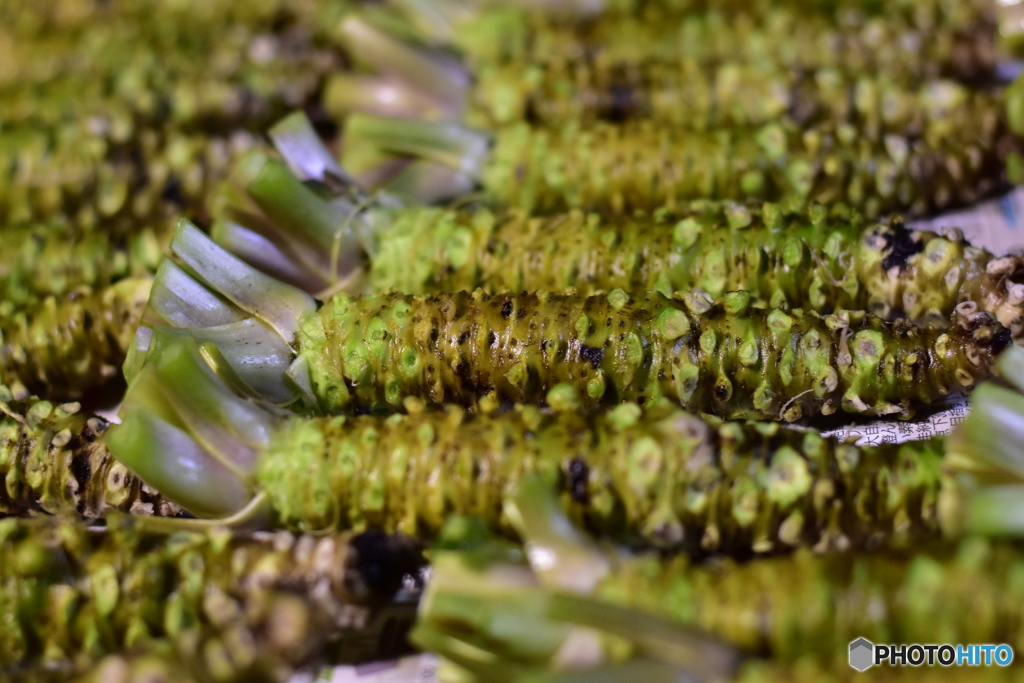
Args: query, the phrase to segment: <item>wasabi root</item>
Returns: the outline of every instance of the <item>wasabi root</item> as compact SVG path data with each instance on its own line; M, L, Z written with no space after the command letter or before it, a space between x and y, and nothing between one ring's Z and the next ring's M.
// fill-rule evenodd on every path
M993 315L1018 338L1024 329L1024 268L1019 255L999 257L970 245L956 229L934 232L908 230L898 217L877 225L837 206L796 210L781 204L687 203L675 211L606 216L575 211L540 217L518 211L393 207L383 198L364 198L346 207L343 196L353 188L345 179L326 197L313 190L313 183L338 183L342 173L303 115L295 114L280 122L272 132L289 167L268 158L250 159L247 171L222 190L221 217L212 235L223 246L268 273L315 292L342 287L350 292L425 294L482 288L489 293L547 290L557 292L572 286L580 296L620 288L626 291L655 289L665 294L699 287L716 298L729 291L748 291L754 305L798 308L828 314L842 309L865 310L886 319L907 317L918 322L947 322L957 304L970 300ZM298 169L313 169L305 177Z
M480 291L418 297L392 293L358 298L338 295L319 307L305 292L269 277L223 250L185 222L172 242L171 250L196 277L170 261L149 306L161 320L157 327L213 345L243 381L274 403L304 402L327 413L394 409L408 397L470 405L486 394L499 401L540 403L555 384L570 383L586 408L633 400L641 404L665 398L685 408L731 418L795 420L838 411L903 418L951 393L965 391L990 375L995 356L1011 342L1011 333L971 301L959 305L946 327L891 323L859 312L825 314L754 308L746 292L729 293L716 302L700 290L676 293L670 298L654 291L630 295L620 289L598 295L532 293L488 295Z
M384 633L369 631L378 640L365 648L363 629L372 627L377 605L392 599L407 575L415 577L422 564L418 546L409 540L374 534L312 537L286 533L232 534L223 529L167 534L147 530L141 520L111 519L106 530L91 529L81 521L54 518L29 521L0 519L0 610L5 626L0 638L0 673L40 662L69 676L97 662L102 656L135 648L159 648L204 673L203 679L284 681L298 667L343 659L347 651L363 657L386 656L395 643Z
M579 396L565 384L548 393L549 410L525 405L503 410L483 402L474 413L454 406L432 411L415 399L405 401L405 415L307 418L283 415L239 395L203 361L203 352L189 340L157 338L154 354L136 375L121 411L123 423L110 429L105 440L117 458L164 495L200 516L238 517L255 504L263 505L270 522L301 530L377 528L432 539L452 515L478 515L490 528L510 533L508 501L524 481L538 475L557 488L560 504L573 518L600 535L666 548L745 555L807 545L834 550L880 543L899 545L960 530L955 519L942 516L959 500L956 486L943 475L943 440L864 448L825 440L816 432L787 429L776 423L737 423L698 418L666 403L647 407L627 402L610 411L589 415L579 411Z
M48 296L31 309L0 316L0 380L18 393L38 393L58 400L77 399L87 391L114 377L130 346L137 326L141 321L152 282L151 278L128 278L95 292L88 291L79 296L58 297Z
M59 514L78 514L88 518L99 518L114 510L143 515L173 516L180 513L180 508L143 483L113 457L101 438L110 424L105 419L84 413L78 403L55 404L34 397L16 401L6 387L0 387L2 417L0 421L0 515Z
M645 680L679 680L684 672L724 681L739 667L738 680L774 680L767 673L806 669L846 670L849 644L860 637L876 643L978 642L1016 645L1020 639L1018 601L1005 598L1018 592L1017 580L1024 558L1012 545L978 538L931 546L912 554L885 552L815 556L804 548L794 555L741 564L712 560L702 565L684 557L635 556L606 554L554 510L551 501L530 494L527 487L511 506L525 547L523 551L488 539L474 520L453 520L435 552L433 575L412 638L440 654L468 680L632 680L646 670ZM741 666L726 644L752 657ZM693 657L697 642L707 658ZM545 632L544 640L530 637Z

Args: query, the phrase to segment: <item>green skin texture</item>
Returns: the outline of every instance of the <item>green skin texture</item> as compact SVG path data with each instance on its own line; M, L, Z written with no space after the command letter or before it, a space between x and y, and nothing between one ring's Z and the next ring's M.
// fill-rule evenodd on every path
M152 276L162 257L162 244L166 242L166 234L147 229L138 230L122 237L103 231L78 232L65 226L36 226L6 229L4 234L7 248L0 256L0 307L15 310L36 304L47 296L61 297L70 293L102 289L126 278Z
M257 536L233 535L223 529L166 536L138 531L123 522L111 532L91 532L83 522L70 520L30 524L12 518L0 522L0 617L5 625L0 635L0 674L35 664L69 675L87 670L104 655L139 648L159 648L204 673L203 680L234 681L283 681L296 668L325 658L335 661L373 615L372 602L391 598L368 587L360 576L357 552L345 536L301 537L284 532Z
M184 132L152 125L122 132L98 132L80 129L81 120L49 126L36 121L0 134L0 149L5 152L0 163L0 175L5 181L0 188L0 222L22 226L58 219L76 231L101 230L119 235L130 234L145 226L167 225L182 212L207 219L212 193L244 151L258 144L253 137ZM113 119L118 113L106 112Z
M915 231L906 236L916 253L897 266L883 263L892 256L900 235L893 225L875 225L844 215L829 216L823 206L789 214L771 203L759 209L744 206L694 203L679 213L656 212L653 216L609 217L575 211L548 217L533 217L517 212L496 216L487 210L463 211L430 208L380 209L370 214L370 223L380 226L368 276L370 291L420 294L481 288L488 292L561 291L572 286L580 296L620 288L626 291L654 289L665 294L700 287L716 298L729 291L747 291L755 303L829 313L843 309L868 311L883 318L905 316L918 321L947 321L958 302L974 301L1017 335L1021 327L1022 304L1007 289L1024 275L1020 257L1011 257L988 268L996 257L963 241L961 235Z
M797 205L843 203L872 218L895 211L918 215L976 201L1007 185L1006 161L1019 157L1020 142L1010 132L999 101L980 96L949 115L929 122L913 142L903 138L872 139L849 125L820 125L809 129L786 122L774 122L766 126L698 132L668 128L651 121L583 126L573 123L554 129L533 129L522 123L497 130L489 163L483 168L482 183L487 197L500 204L532 211L555 211L573 207L617 211L677 209L692 199L785 201ZM1017 177L1019 169L1011 169L1010 177Z
M209 215L196 216L211 189L228 174L233 156L256 142L255 136L289 110L316 101L324 76L341 65L340 52L329 43L335 2L259 0L241 8L222 1L205 5L200 15L179 6L112 2L91 9L75 2L87 22L49 15L45 9L6 7L1 21L7 67L0 74L0 93L5 105L4 129L0 132L0 224L42 221L59 213L74 225L87 227L114 222L122 230L184 213L204 221Z
M471 405L486 393L498 401L541 403L554 385L567 383L578 393L585 408L627 401L653 402L662 397L686 409L726 417L793 421L837 411L910 418L916 406L927 405L950 393L963 391L991 375L994 358L1010 341L1009 333L985 313L957 314L951 327L916 327L904 321L891 324L861 313L822 316L812 313L750 308L748 294L732 293L713 306L697 293L679 293L685 302L650 291L631 297L619 289L606 295L582 296L545 294L489 295L465 292L424 297L390 294L359 298L335 297L317 311L303 316L297 337L298 352L308 363L313 393L324 411L334 414L356 410L390 410L400 406L406 397Z
M34 116L51 123L69 116L61 107L77 100L79 111L101 104L109 108L107 114L134 114L147 121L166 120L179 127L189 126L211 130L260 121L269 122L282 107L299 105L317 88L319 74L337 66L337 56L323 46L332 26L319 23L330 19L338 4L309 0L258 0L243 7L220 1L205 4L198 16L195 9L172 5L102 4L89 10L85 1L76 23L72 17L46 16L45 10L30 4L19 18L19 8L5 6L3 27L17 61L5 70L0 86L10 103L10 123L21 123ZM275 40L291 38L286 50L272 44L278 54L243 54L253 39L262 35ZM88 59L82 59L79 51L91 47ZM240 89L245 88L248 101L239 101ZM107 123L132 126L117 119Z
M728 562L702 567L688 567L685 558L667 562L648 557L628 563L612 574L596 592L611 601L652 610L683 622L700 626L751 653L771 655L777 660L792 661L805 656L846 670L849 643L861 636L875 643L1005 643L1016 649L1024 643L1020 612L1024 590L1024 554L1012 546L970 538L957 545L918 549L915 554L832 554L816 557L804 549L789 557L768 559L740 566Z
M522 121L557 127L573 121L589 123L599 120L651 119L660 123L697 131L765 125L781 119L803 127L844 124L853 125L861 136L878 139L885 135L910 136L956 110L949 102L979 101L970 107L979 109L996 102L990 94L971 90L953 81L904 81L886 72L881 76L825 67L807 72L773 62L749 64L730 59L713 66L683 60L646 60L634 63L571 61L524 67L518 64L477 69L472 101L476 111L467 115L470 123L492 127Z
M142 482L111 455L101 438L109 423L102 419L82 413L78 403L57 405L34 398L24 401L6 401L7 409L0 422L0 515L59 514L79 514L89 518L101 518L111 509L135 514L176 515L181 509Z
M51 295L32 308L0 318L0 380L18 393L28 390L57 400L76 399L89 389L98 386L115 375L123 362L148 299L151 280L147 278L129 278L102 290L77 298L59 300Z
M868 9L866 20L837 24L834 12L838 4L845 9L864 10L863 2L822 3L817 13L805 2L687 2L672 8L666 3L633 3L631 11L613 11L588 22L568 23L543 12L493 11L482 16L474 25L455 34L455 41L474 68L510 63L556 65L588 59L600 64L635 64L646 59L711 63L733 59L752 63L768 61L805 68L832 66L864 73L888 72L915 77L954 76L969 79L989 73L994 66L996 34L991 3L981 0L950 2L935 0L927 2L877 3L878 15Z
M642 539L646 544L700 551L746 554L781 550L799 545L842 548L883 540L899 544L936 535L940 531L939 504L943 440L874 447L838 445L814 433L786 429L775 423L709 423L665 404L643 410L629 403L612 412L586 416L576 411L555 412L525 406L503 415L471 414L457 408L381 418L369 416L289 420L275 435L260 460L256 475L279 523L294 529L375 528L432 538L451 515L476 515L498 530L509 531L502 504L526 475L539 474L556 484L564 509L593 532L619 539Z

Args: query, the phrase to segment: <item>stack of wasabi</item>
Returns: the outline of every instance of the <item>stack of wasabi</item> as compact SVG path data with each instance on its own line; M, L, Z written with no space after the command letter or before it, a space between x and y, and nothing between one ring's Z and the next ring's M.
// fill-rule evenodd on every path
M1024 513L1024 254L990 253L956 229L916 230L904 221L989 198L1024 180L1024 81L1012 76L1014 7L989 0L742 2L731 0L443 0L222 2L53 0L0 7L0 196L0 227L9 237L0 270L0 674L13 681L279 681L418 649L439 655L443 682L848 680L857 674L847 661L850 642L1021 645ZM825 436L836 423L920 419L966 394L972 409L951 436L870 446ZM115 424L93 413L96 388L113 380L127 383ZM1016 680L1018 668L942 669L943 680ZM921 669L886 668L884 680L921 680Z

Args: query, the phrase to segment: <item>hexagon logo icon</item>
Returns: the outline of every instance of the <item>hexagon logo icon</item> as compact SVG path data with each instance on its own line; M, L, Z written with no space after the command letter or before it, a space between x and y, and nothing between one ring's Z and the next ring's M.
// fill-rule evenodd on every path
M864 638L859 638L849 644L849 663L851 667L860 672L864 671L873 665L873 654L874 646L871 642Z

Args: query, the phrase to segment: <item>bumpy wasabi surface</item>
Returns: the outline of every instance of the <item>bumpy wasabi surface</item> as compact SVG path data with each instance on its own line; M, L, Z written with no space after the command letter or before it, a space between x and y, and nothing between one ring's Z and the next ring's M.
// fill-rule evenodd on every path
M300 0L289 2L257 0L245 5L215 0L201 6L81 0L69 5L57 2L25 3L15 0L0 9L0 35L6 55L0 81L4 99L4 127L0 134L0 223L6 225L39 222L60 215L78 228L126 231L178 215L206 216L208 193L226 176L239 152L257 142L255 135L292 107L300 107L318 96L322 77L339 66L340 54L325 42L334 3Z
M699 551L740 553L766 552L803 544L839 548L884 540L897 542L934 535L941 529L937 513L943 445L941 440L868 448L834 444L815 433L789 430L776 424L726 423L716 426L665 404L645 410L631 403L593 417L521 406L505 415L472 414L457 408L381 418L369 416L291 420L272 440L259 464L258 477L280 522L301 529L378 527L432 537L451 514L478 515L495 527L507 528L502 505L523 477L537 472L556 483L567 512L595 532Z
M135 112L122 110L123 102L74 103L58 104L76 111L92 108L97 119L105 114L108 127L92 131L80 119L70 122L29 121L0 132L0 180L0 219L8 225L22 226L58 219L80 232L101 231L122 235L137 232L140 227L171 223L178 214L207 216L213 190L226 176L243 151L256 145L255 137L241 133L231 138L222 135L169 130L159 124L131 120Z
M649 59L627 63L585 58L530 65L512 64L478 69L473 101L476 111L469 115L491 126L523 121L555 127L572 121L583 122L647 119L696 131L762 125L783 119L804 127L845 124L855 127L859 134L877 139L883 135L912 136L924 125L935 125L951 114L950 99L961 104L979 98L991 106L995 102L990 95L952 81L901 78L896 70L860 73L839 67L797 68L780 62L777 58L746 62L731 57L711 65L690 59Z
M974 539L956 545L920 548L916 554L863 554L833 553L818 557L803 549L790 557L769 559L744 565L725 562L693 568L682 558L664 564L652 557L627 564L598 590L609 600L646 608L705 628L752 653L769 654L779 660L790 661L809 656L845 669L850 642L862 636L875 643L929 643L935 640L954 643L1008 643L1015 647L1021 638L1021 606L1024 557L1017 547ZM742 680L791 680L758 677L752 674ZM980 680L1016 680L1016 676Z
M926 123L915 137L888 136L873 138L846 124L806 128L782 121L761 126L694 132L647 121L581 126L574 123L550 129L535 129L521 123L497 130L491 161L483 172L483 187L494 201L531 210L549 211L570 208L625 210L675 208L692 199L792 201L801 206L811 202L847 204L872 217L895 211L919 214L970 203L1008 184L1005 162L1013 152L1019 162L1020 144L1009 132L1000 97L981 94L940 119Z
M86 391L113 377L123 362L148 299L151 282L150 278L129 278L94 293L62 298L51 296L44 299L35 307L0 318L0 381L9 386L24 389L56 399L78 398Z
M365 659L374 655L376 642L368 649L357 638L373 614L372 601L389 599L400 584L402 572L417 572L419 551L410 542L332 535L317 538L286 533L250 535L219 530L169 535L144 533L122 519L105 532L92 530L82 521L57 519L26 521L12 518L0 521L0 667L4 680L21 668L45 662L50 669L70 675L90 666L105 654L156 645L203 674L200 680L286 680L295 667L323 660L338 661L349 638Z
M127 235L113 235L106 231L78 231L66 226L55 224L4 228L5 249L0 254L0 310L8 309L15 310L30 306L51 295L60 297L71 293L102 289L129 277L145 277L154 273L162 257L161 246L163 235L148 229L139 229Z
M723 61L774 62L805 69L827 66L865 73L884 72L917 77L947 75L970 79L990 73L996 59L994 6L984 0L927 0L915 2L813 2L727 1L705 2L641 2L607 3L607 12L589 20L572 22L548 12L489 11L453 37L478 72L481 66L505 63L555 65L576 61L598 64L634 64L644 59L715 64ZM532 70L520 68L520 80L528 80Z
M486 394L499 401L541 403L554 385L568 382L579 394L584 408L632 400L642 405L663 397L687 409L732 418L782 419L788 421L841 411L909 418L917 405L927 405L952 392L962 391L991 375L994 358L1010 341L1010 333L972 303L960 305L949 328L917 327L904 322L889 324L863 313L845 312L833 315L752 308L747 293L730 293L714 305L700 292L680 293L678 300L653 292L630 295L618 288L605 295L489 294L465 292L424 297L390 294L359 298L337 297L302 320L297 340L300 355L308 362L313 391L325 411L377 410L399 407L406 397L470 405Z
M760 207L694 202L680 212L607 218L578 211L538 218L517 212L497 216L488 211L457 211L432 208L377 211L373 222L382 225L368 280L374 292L393 290L409 294L482 289L489 292L559 291L572 286L580 296L620 288L626 291L654 289L666 294L699 286L716 298L728 291L746 290L755 304L797 308L828 314L841 309L866 310L883 318L908 317L917 321L947 322L957 303L973 301L1018 335L1024 328L1024 267L1019 256L999 258L964 241L960 232L907 231L900 221L874 225L855 216L832 215L820 206L792 213L773 203Z
M133 475L110 454L101 438L109 423L101 418L83 414L78 403L57 405L37 399L13 402L8 394L3 404L4 414L0 422L0 515L53 514L79 514L91 518L100 518L112 509L138 514L175 515L181 510Z

